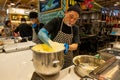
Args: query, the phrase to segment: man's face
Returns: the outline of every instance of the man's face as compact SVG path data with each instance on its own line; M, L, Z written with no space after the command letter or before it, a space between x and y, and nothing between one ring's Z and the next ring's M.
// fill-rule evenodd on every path
M73 11L68 11L70 12L66 12L65 15L64 19L64 23L69 26L73 26L75 24L79 17L79 14L77 12Z
M30 20L32 24L37 23L37 19L35 18L31 18Z

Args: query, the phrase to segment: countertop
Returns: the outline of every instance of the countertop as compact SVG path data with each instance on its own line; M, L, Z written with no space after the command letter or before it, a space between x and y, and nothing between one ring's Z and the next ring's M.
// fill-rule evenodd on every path
M0 53L0 80L31 80L32 77L35 70L32 62L32 51L30 50L25 50L23 51L14 52L8 53ZM73 65L69 67L60 71L59 73L53 76L48 76L50 77L46 76L43 78L46 80L80 80L80 77L74 72L74 68L75 66ZM113 71L114 69L114 71L120 67L118 66L114 67L116 68L110 69L109 70L106 75L104 73L102 74L106 76L108 73L114 73L110 71ZM120 73L117 73L118 76ZM119 79L115 79L118 80L120 79L120 78L117 78ZM36 80L40 80L42 79L38 79ZM112 78L108 76L107 76L107 77ZM70 73L69 71L70 69Z
M10 53L0 53L0 80L31 80L32 73L34 72L34 68L31 59L32 61L32 51L30 50L25 50L27 51L22 51Z
M23 50L25 51L21 51L9 53L0 53L0 80L31 80L33 74L35 69L34 68L33 64L31 60L32 60L32 51L30 50ZM73 65L69 67L60 71L59 73L53 76L45 77L45 80L80 80L80 77L75 74L74 69L74 65ZM71 70L69 74L68 71L69 73L69 68L71 68Z

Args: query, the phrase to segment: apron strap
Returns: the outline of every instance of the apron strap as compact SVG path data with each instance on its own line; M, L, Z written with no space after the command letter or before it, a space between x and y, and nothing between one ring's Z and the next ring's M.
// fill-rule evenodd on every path
M63 18L62 21L60 28L60 31L62 31L63 22Z
M63 21L65 19L62 19L62 22L60 27L60 31L62 31ZM73 34L73 30L71 26L71 34Z

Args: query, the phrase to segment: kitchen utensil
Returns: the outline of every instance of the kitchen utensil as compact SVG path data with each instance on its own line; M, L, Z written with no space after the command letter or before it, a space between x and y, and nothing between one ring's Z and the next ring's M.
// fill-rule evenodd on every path
M33 63L36 73L40 74L41 76L41 74L44 75L52 75L56 74L60 71L63 66L64 62L64 48L63 47L55 46L58 47L56 51L52 52L44 52L39 50L39 51L34 50L35 45L32 49L33 53ZM38 45L40 45L39 43ZM59 47L59 51L58 49Z
M9 53L19 51L27 50L31 48L33 46L37 44L31 41L27 41L29 42L25 42L19 43L9 44L3 45L3 50L7 53Z
M100 74L111 65L117 60L115 59L117 58L113 57L112 58L108 60L103 64L101 65L93 71L93 75L94 74L97 75L95 74Z
M90 71L91 72L99 66L105 62L104 60L96 58L96 57L88 55L81 55L77 56L73 58L73 62L75 65L75 71L78 75L82 77L87 76L89 76Z

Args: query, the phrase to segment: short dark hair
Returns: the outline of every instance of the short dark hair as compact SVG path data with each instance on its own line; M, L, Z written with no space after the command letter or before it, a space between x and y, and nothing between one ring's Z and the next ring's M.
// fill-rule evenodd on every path
M26 19L25 18L21 18L21 21L26 21Z
M67 11L74 11L78 13L80 17L80 11L81 13L80 6L76 4L77 5L71 6L69 7Z
M37 18L38 17L38 13L36 12L30 12L29 14L29 18Z
M80 2L84 2L84 0L75 0L73 1Z
M8 20L6 22L5 20L5 25L8 25L9 21L10 22L12 21Z

